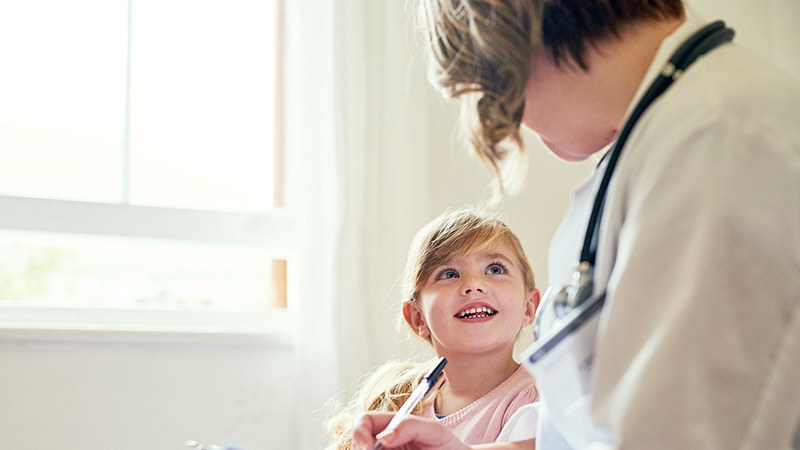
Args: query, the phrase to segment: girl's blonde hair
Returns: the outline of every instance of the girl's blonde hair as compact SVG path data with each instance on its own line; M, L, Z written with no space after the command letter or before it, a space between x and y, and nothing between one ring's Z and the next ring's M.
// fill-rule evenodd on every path
M355 415L368 411L379 411L394 412L398 410L418 385L422 378L434 362L420 362L391 360L376 368L363 383L355 398L348 404L344 404L339 400L330 400L326 408L330 411L338 411L326 422L326 430L331 442L325 450L352 450L352 426ZM418 414L433 401L433 396L429 395L414 409L413 413Z
M496 214L480 207L467 207L446 212L425 225L415 236L410 247L405 270L401 282L402 303L418 301L421 286L436 268L455 255L468 255L482 250L496 243L508 243L514 251L519 267L522 272L524 285L528 291L535 289L534 275L519 239ZM432 365L433 361L418 362L393 360L379 367L364 382L355 399L345 406L338 402L330 402L327 409L340 411L327 422L327 432L332 441L327 450L349 450L352 446L351 426L354 415L366 411L397 411ZM435 396L430 395L414 409L414 414L418 414L432 402ZM407 325L400 314L399 324Z
M573 63L587 71L586 54L588 48L605 39L617 37L627 25L637 21L670 18L683 18L685 14L682 0L419 0L419 22L429 50L429 74L432 84L447 97L462 97L462 118L472 148L495 176L499 196L503 193L504 183L515 181L524 174L520 126L525 103L526 84L530 75L532 50L539 45L545 45L557 61Z

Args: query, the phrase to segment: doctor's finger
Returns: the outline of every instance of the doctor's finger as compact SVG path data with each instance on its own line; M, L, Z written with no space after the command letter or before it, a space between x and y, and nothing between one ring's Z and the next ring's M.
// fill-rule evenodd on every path
M398 448L424 450L466 450L471 448L459 440L448 428L433 420L415 416L411 416L404 419L392 432L380 437L380 442L387 448Z
M355 450L371 450L376 441L375 436L383 430L388 424L394 415L394 413L380 413L375 412L371 413L364 413L355 417L353 425L353 445Z

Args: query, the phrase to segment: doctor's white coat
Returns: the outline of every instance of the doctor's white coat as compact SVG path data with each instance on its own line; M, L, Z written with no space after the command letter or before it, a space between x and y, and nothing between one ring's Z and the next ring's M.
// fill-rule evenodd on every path
M694 63L644 114L628 140L611 183L603 217L594 290L608 290L598 334L593 379L592 417L595 425L613 437L609 442L596 442L591 449L787 449L800 447L800 198L800 83L790 76L764 67L769 64L733 43L717 48ZM550 286L568 284L583 240L596 185L605 167L601 164L591 178L574 192L572 204L550 247ZM706 22L694 16L664 42L638 94L652 81L675 49Z

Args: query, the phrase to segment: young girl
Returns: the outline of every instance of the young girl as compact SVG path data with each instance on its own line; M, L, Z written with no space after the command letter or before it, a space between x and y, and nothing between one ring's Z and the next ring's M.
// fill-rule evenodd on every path
M416 415L437 419L468 444L493 443L513 413L521 406L537 400L538 396L533 379L513 358L514 345L521 330L532 323L540 294L535 287L533 273L518 239L503 222L491 214L476 208L467 208L440 215L420 230L412 242L402 284L402 320L412 332L429 343L438 357L445 357L449 361L436 387L414 411ZM329 450L351 449L353 415L365 411L397 411L432 365L432 361L418 362L389 361L371 375L350 407L328 421L328 432L332 440Z

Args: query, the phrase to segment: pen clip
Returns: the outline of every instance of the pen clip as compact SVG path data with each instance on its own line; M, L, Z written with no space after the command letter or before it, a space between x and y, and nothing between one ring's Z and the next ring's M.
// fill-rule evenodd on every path
M436 366L429 371L423 378L428 384L428 387L425 393L425 396L435 386L440 375L443 369L447 363L447 358L441 357L438 362Z

